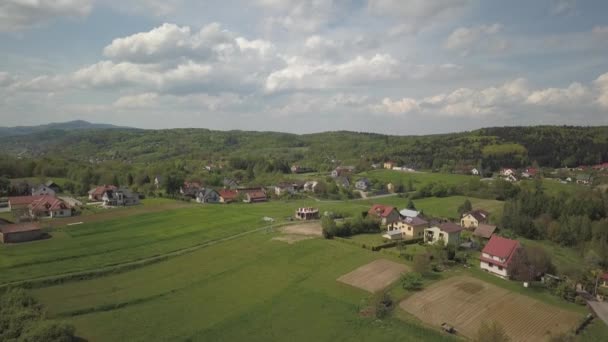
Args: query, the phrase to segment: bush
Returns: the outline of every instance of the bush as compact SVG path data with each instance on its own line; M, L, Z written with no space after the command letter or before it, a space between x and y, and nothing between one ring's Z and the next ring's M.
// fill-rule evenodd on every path
M576 295L574 299L574 303L580 305L585 306L587 304L584 298L579 295Z
M372 303L374 310L374 314L376 318L380 319L384 318L389 315L393 307L393 301L388 292L382 292L375 295L372 299Z
M423 275L429 272L430 268L430 263L429 256L426 254L418 254L413 257L414 264L413 267L414 272L416 272Z
M407 290L412 290L416 291L422 289L422 276L420 273L414 272L408 272L403 275L401 279L402 287Z

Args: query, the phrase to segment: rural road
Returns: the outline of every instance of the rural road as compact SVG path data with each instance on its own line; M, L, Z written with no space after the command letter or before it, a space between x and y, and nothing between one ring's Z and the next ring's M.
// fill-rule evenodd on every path
M587 301L588 305L592 308L592 310L600 319L604 321L604 323L608 325L608 302L591 301Z

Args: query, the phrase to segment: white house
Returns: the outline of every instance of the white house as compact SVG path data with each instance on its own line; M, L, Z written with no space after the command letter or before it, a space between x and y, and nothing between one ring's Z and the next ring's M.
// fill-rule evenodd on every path
M107 190L102 197L103 205L106 206L126 206L135 205L139 204L139 196L133 193L128 189L124 188L120 188L117 190Z
M316 192L317 186L318 186L318 182L316 181L307 181L304 185L304 191L307 192Z
M480 259L480 265L481 269L506 279L510 276L509 271L509 267L517 250L521 247L518 241L505 238L493 234L489 241L482 251Z
M451 244L456 246L460 245L460 233L463 229L462 227L456 224L450 222L446 222L439 225L424 229L424 239L425 243L430 244L434 244L442 240L445 245Z
M42 184L32 188L31 192L32 196L54 196L57 194L56 193L52 188Z
M471 171L471 174L474 175L479 175L480 173L478 169L477 168L473 168Z

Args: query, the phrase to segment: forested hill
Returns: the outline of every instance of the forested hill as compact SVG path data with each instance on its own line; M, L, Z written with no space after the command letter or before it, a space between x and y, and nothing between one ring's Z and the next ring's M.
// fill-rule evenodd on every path
M0 127L0 137L24 135L43 132L51 130L78 130L101 129L107 129L126 128L107 124L101 124L91 123L81 120L76 120L62 123L52 123L43 125L35 126Z
M608 127L537 126L533 127L495 127L460 133L420 136L394 136L340 131L301 135L270 132L214 131L203 129L142 130L121 128L107 129L56 129L39 130L32 133L0 138L0 144L7 153L25 158L38 158L45 157L87 161L127 161L131 163L148 163L177 160L195 160L213 163L232 159L253 160L263 158L288 164L297 163L320 170L326 170L338 164L368 164L391 159L398 163L418 168L445 168L452 169L476 167L481 163L484 169L495 169L502 166L520 167L536 162L541 166L554 167L596 164L608 160Z

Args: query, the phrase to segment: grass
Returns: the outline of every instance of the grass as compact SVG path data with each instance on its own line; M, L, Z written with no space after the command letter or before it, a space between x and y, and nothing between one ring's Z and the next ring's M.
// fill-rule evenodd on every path
M381 234L359 234L361 235L357 235L347 238L347 239L352 241L358 243L359 245L364 244L367 246L376 246L381 245L387 242L387 239L383 238Z
M580 267L580 265L584 264L584 260L580 253L578 253L576 249L561 246L553 242L545 240L531 240L523 238L517 238L525 245L530 246L541 247L550 255L554 265L555 265L559 274L563 273L568 270L572 270Z
M377 170L366 172L359 175L362 177L366 177L380 181L384 183L389 183L398 184L400 182L407 186L409 180L412 180L414 187L421 187L432 182L441 182L450 185L457 185L462 184L473 178L480 178L477 176L455 174L420 172L407 172L388 170L382 169L384 170Z
M196 252L126 273L74 283L34 290L33 294L49 307L51 317L61 317L76 325L78 335L94 341L115 340L193 340L260 341L359 340L390 341L401 339L440 341L450 339L435 331L391 318L381 321L360 317L357 312L370 294L337 282L336 278L379 257L387 257L351 245L320 239L303 241L293 245L270 240L274 234L257 233L250 236L200 250Z

